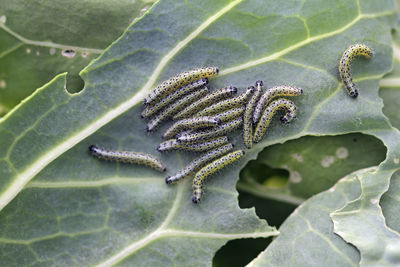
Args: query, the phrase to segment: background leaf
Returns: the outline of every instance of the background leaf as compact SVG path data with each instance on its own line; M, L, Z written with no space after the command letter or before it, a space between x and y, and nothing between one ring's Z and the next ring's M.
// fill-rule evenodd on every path
M18 0L12 1L0 0L0 116L7 112L37 88L50 80L56 75L63 72L68 72L67 87L70 92L76 92L83 88L83 82L77 73L93 59L100 55L105 48L122 33L125 28L136 18L145 12L152 4L154 0L144 0L132 1L128 0L108 1L67 1L53 0L49 1L27 0Z
M312 1L294 1L284 5L279 1L236 1L160 1L141 19L132 25L118 41L81 72L86 86L80 94L71 95L64 91L65 74L60 75L35 93L0 122L0 150L2 155L0 207L5 207L0 214L3 252L3 261L12 265L27 263L66 265L110 264L119 263L127 265L209 265L216 250L229 239L268 237L279 233L257 217L253 210L242 210L238 207L235 186L240 169L265 147L307 135L333 135L358 132L376 136L384 142L388 149L387 159L379 168L388 174L398 168L392 161L398 156L395 132L382 112L382 102L378 95L378 80L391 69L392 58L390 33L393 22L393 3L389 1ZM160 142L159 133L147 136L144 132L145 125L139 118L141 100L156 84L176 73L201 65L218 65L221 70L219 77L210 81L213 88L233 84L242 90L261 78L269 86L284 84L296 85L305 89L305 95L293 99L300 110L296 121L286 126L274 120L268 135L258 144L248 151L244 160L210 180L206 189L207 194L200 206L193 206L190 200L190 180L175 186L165 186L162 176L147 169L104 162L88 156L87 146L94 143L107 147L155 153L154 147ZM349 98L338 79L337 63L343 51L353 42L363 42L373 47L376 54L371 60L357 59L353 65L355 81L360 88L360 96L356 99ZM181 153L171 153L160 157L167 163L169 173L173 173L186 164L193 155ZM337 244L349 251L352 247L336 235ZM382 179L378 195L384 192L390 179ZM238 131L231 139L237 144L241 144L241 136ZM24 258L13 257L17 251L24 251L28 256ZM317 265L321 256L311 259ZM350 262L359 259L353 255Z

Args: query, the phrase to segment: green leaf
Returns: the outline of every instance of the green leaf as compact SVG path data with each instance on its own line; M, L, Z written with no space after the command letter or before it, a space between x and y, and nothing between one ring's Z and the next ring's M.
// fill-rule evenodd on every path
M400 233L400 216L399 218L400 212L400 196L400 172L396 172L391 178L390 183L389 190L382 196L380 204L387 224L390 228Z
M14 1L0 0L0 116L7 112L37 88L50 80L57 74L69 71L67 88L71 92L79 91L83 87L83 83L78 74L81 69L100 54L112 41L116 39L131 22L149 8L154 1L145 0L133 1L128 0L108 1L67 1L53 0L49 1L27 0L18 0Z
M241 167L267 146L308 135L333 135L357 132L373 135L384 141L388 149L387 158L380 168L397 169L397 165L384 165L397 157L397 135L382 112L382 102L378 95L378 80L391 69L392 59L390 30L393 23L393 6L391 1L328 1L317 0L310 2L294 1L284 5L279 1L209 1L193 2L165 0L159 2L141 19L132 25L118 41L81 72L86 87L80 94L70 95L64 89L66 75L62 74L40 89L0 121L0 140L1 162L0 225L3 262L9 265L33 264L72 265L115 264L120 263L132 266L177 265L210 265L212 256L221 245L230 239L266 237L279 234L276 230L257 218L253 210L239 210L235 185ZM99 161L88 154L87 147L94 143L108 147L155 153L154 147L160 142L159 133L148 135L144 132L145 124L139 117L142 99L156 84L177 73L201 65L215 65L221 67L220 76L210 82L214 88L233 84L242 90L261 78L268 85L291 84L304 88L305 95L293 99L299 108L298 119L289 125L282 125L275 119L268 135L247 152L245 159L210 179L206 189L207 194L200 205L194 206L190 201L190 180L175 186L164 185L163 176L145 168ZM360 88L360 96L356 99L349 98L337 76L337 63L344 50L355 42L364 42L374 48L375 55L371 60L357 59L353 64L355 81ZM194 155L186 153L171 153L160 157L168 165L168 174L172 174L185 165ZM336 235L339 246L355 250ZM382 179L379 194L383 194L388 179ZM238 132L231 138L240 145L242 135ZM27 257L15 257L16 250L26 252Z
M281 234L272 242L270 246L253 261L247 266L322 266L357 266L360 258L359 254L356 248L347 244L337 235L333 231L333 224L331 218L329 217L330 213L343 206L347 202L360 194L360 183L354 174L352 174L340 180L334 187L311 198L300 205L288 218L280 227Z
M318 137L309 136L265 148L257 157L256 164L260 164L260 168L255 168L254 165L250 165L245 168L242 173L243 178L238 184L239 189L267 198L273 198L291 203L295 203L299 204L309 197L331 187L342 177L348 173L364 168L377 165L385 159L386 153L386 149L381 141L373 137L360 134L347 134L349 135ZM286 169L289 173L289 181L279 188L269 188L261 183L266 179L270 180L265 172L265 165L278 169Z

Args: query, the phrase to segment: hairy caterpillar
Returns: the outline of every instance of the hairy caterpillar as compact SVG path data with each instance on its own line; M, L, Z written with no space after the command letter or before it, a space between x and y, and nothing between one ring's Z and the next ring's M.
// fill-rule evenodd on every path
M177 134L183 130L188 129L196 129L201 128L212 127L217 125L221 125L221 121L218 117L204 116L205 117L200 117L185 119L180 120L175 123L169 128L165 132L162 137L165 139L174 137Z
M158 171L163 172L167 169L160 160L152 155L148 154L135 152L131 151L123 151L107 150L98 147L94 145L89 146L89 151L95 156L101 159L114 161L126 163L130 163L144 165L148 166Z
M191 92L195 89L201 86L208 84L208 80L207 78L203 78L187 85L174 92L173 94L170 94L153 105L149 105L142 111L141 116L143 118L147 118L155 114L160 110L166 106L167 106L177 99Z
M177 120L189 117L197 112L202 109L209 106L218 101L222 99L224 99L232 95L237 93L237 88L232 86L228 86L217 90L211 93L206 95L188 106L183 110L174 116L173 120Z
M220 126L210 129L196 132L184 133L178 135L178 141L184 143L195 143L215 137L221 136L226 134L240 127L243 122L243 119L244 118L240 117L236 119L220 125Z
M221 136L223 137L219 137L208 140L205 140L204 142L189 144L182 143L180 142L176 139L166 140L168 141L163 142L158 146L157 150L161 152L163 151L178 150L182 150L198 152L207 151L228 143L228 137L226 136Z
M211 77L217 75L219 71L217 67L205 67L203 68L199 68L183 72L163 82L158 86L151 92L149 94L145 99L145 104L147 105L154 101L162 98L166 95L170 94L182 87L190 83L202 78Z
M253 139L253 141L257 143L261 140L269 126L270 122L271 122L274 115L278 110L284 109L287 113L281 117L281 121L285 123L289 123L292 119L296 117L297 109L296 105L291 101L283 98L279 98L279 99L272 101L267 107L263 113L259 122L256 127Z
M256 81L256 87L253 95L247 104L246 107L244 114L243 131L243 136L244 144L249 150L252 146L253 130L253 125L252 120L254 110L256 105L258 101L261 96L263 89L263 82L261 81Z
M243 105L238 107L224 111L220 113L214 115L214 116L219 118L220 119L222 123L224 123L237 118L243 115L245 110L245 106Z
M178 181L186 177L187 177L197 171L202 167L209 162L226 154L233 149L234 145L230 143L225 145L224 145L208 152L204 154L190 162L187 166L174 175L170 176L168 176L165 180L167 184L170 184Z
M374 53L371 48L366 45L362 44L356 44L350 46L343 54L340 61L339 66L339 73L342 80L345 85L349 95L354 98L358 96L358 92L352 79L351 74L351 66L353 59L357 56L362 55L368 59L372 57Z
M152 131L156 129L160 124L160 123L169 118L200 97L203 96L209 92L209 88L205 87L187 95L184 97L177 100L172 104L162 111L154 118L147 124L147 131Z
M213 115L217 113L222 112L235 107L246 104L249 98L254 91L254 87L249 87L244 93L235 97L218 102L202 110L195 114L195 116L206 116Z
M217 171L237 161L244 156L245 152L242 150L237 150L226 155L208 164L198 171L195 176L193 180L192 190L193 190L192 202L196 204L199 203L203 194L203 186L206 178Z
M274 87L268 88L262 95L258 102L253 114L253 123L257 123L260 118L264 108L271 100L272 98L280 96L297 96L302 94L303 90L300 88L288 86L276 86Z

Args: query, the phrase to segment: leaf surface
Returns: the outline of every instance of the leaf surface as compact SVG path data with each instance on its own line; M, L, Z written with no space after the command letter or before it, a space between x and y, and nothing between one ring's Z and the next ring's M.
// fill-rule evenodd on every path
M277 236L277 230L258 218L252 210L241 210L238 206L235 186L240 170L248 160L253 159L264 147L308 135L333 135L357 132L373 135L382 140L388 148L388 161L396 156L395 132L382 112L382 102L378 95L378 80L391 69L392 57L390 29L393 23L393 6L391 1L328 1L293 1L285 6L279 1L197 1L189 2L167 0L156 3L144 17L130 26L121 38L81 72L86 87L80 94L70 95L65 90L65 74L59 75L36 92L0 121L1 185L0 202L3 261L11 265L30 264L77 265L109 265L118 263L131 266L178 265L209 265L216 250L228 240L238 238ZM284 84L296 85L304 89L305 95L293 99L299 109L298 119L289 125L282 125L275 119L267 136L250 150L241 162L211 178L206 188L207 193L201 205L195 206L190 202L191 188L189 180L176 186L165 186L162 175L144 168L99 161L88 154L87 147L91 144L98 144L106 147L154 153L162 131L149 136L144 132L145 126L139 115L143 98L158 83L177 73L199 66L220 66L220 76L210 82L213 88L234 84L242 90L261 78L269 86ZM337 63L343 51L354 42L364 42L373 47L376 54L371 60L357 59L354 63L354 78L360 89L360 96L356 99L349 98L337 76ZM167 163L169 175L183 167L195 155L184 153L172 153L159 156ZM350 245L338 237L335 242L353 253ZM240 146L242 135L237 131L231 139ZM14 257L16 251L24 251L28 257ZM382 181L380 195L384 191L386 179ZM352 255L350 262L357 261L357 255ZM398 167L390 165L388 169L393 170Z
M83 86L82 79L78 76L79 71L95 58L99 56L108 45L119 36L128 25L147 10L154 1L132 1L128 0L96 1L62 1L58 0L44 1L17 0L13 1L0 0L0 117L39 87L50 80L56 75L63 72L69 72L67 88L71 92L78 92Z

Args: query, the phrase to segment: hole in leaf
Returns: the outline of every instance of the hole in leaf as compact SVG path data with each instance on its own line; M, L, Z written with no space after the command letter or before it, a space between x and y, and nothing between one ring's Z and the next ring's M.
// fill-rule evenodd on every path
M241 267L246 265L256 257L260 253L264 250L271 241L271 238L258 238L256 239L239 239L230 241L218 250L213 259L213 267Z
M68 93L73 94L80 92L84 87L84 80L77 74L72 74L68 73L66 81L66 91L67 89Z
M382 112L383 111L384 115L388 117L392 125L398 129L400 129L400 114L398 111L398 99L400 99L400 90L397 89L399 88L384 88L379 91L379 96L383 99L384 105Z

